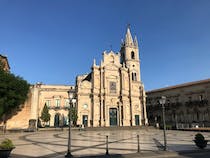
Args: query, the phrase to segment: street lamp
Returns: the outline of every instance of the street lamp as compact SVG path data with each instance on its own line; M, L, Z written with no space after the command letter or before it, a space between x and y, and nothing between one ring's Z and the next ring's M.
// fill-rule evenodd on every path
M73 90L69 90L68 92L69 102L70 107L69 108L69 125L68 140L68 144L67 155L66 153L65 157L70 158L72 158L73 157L71 153L71 107L73 106L76 101L76 99L74 99L74 91Z
M163 95L159 101L162 106L162 110L163 120L163 125L164 131L163 129L164 139L164 150L168 149L167 148L166 132L165 116L165 106L164 105L166 101L166 97L164 96Z

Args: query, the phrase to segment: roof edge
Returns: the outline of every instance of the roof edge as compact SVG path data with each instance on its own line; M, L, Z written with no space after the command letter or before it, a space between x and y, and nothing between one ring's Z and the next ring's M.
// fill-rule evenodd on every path
M147 93L151 93L165 91L171 89L175 89L179 88L186 87L198 84L202 84L207 83L209 82L210 84L210 78L202 80L195 81L189 82L187 82L185 83L172 86L161 88L148 91L145 92Z

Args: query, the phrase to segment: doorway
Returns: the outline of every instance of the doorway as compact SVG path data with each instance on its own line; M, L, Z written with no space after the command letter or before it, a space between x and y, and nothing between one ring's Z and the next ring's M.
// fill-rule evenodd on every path
M60 114L56 113L58 114L55 114L54 121L54 127L59 127L60 118Z
M117 108L110 108L109 111L110 125L111 126L117 126Z
M83 117L82 121L83 119L82 123L86 128L88 125L88 115L83 115Z
M138 126L139 126L139 115L135 115L135 125Z

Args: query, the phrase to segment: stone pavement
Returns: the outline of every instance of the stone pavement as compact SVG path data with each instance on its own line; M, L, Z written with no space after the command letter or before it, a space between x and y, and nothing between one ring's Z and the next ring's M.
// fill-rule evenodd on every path
M155 129L137 129L133 130L106 130L86 131L72 130L72 154L75 157L122 157L126 158L149 157L192 157L196 155L199 157L202 155L202 157L208 156L210 150L210 146L208 145L207 149L202 151L197 148L192 140L197 132L185 131L167 131L167 137L168 151L162 151L163 137L163 131ZM0 134L0 139L3 139L5 137L12 139L16 147L12 152L12 157L22 158L31 157L44 157L48 158L52 157L59 158L63 158L65 154L67 149L68 135L68 131L66 130L64 131L50 131L32 132L12 133ZM106 149L106 135L108 135L109 141L109 156L105 155ZM140 147L141 153L137 153L137 135L141 136L140 137ZM202 132L206 139L210 140L210 133Z

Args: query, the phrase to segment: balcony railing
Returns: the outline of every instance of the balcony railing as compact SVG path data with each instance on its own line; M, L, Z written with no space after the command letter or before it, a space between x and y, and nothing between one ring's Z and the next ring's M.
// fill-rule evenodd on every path
M185 102L185 106L189 107L193 106L197 106L202 107L208 105L208 100L206 99L204 100L197 100L189 101Z
M166 109L171 109L175 108L176 109L182 106L183 104L180 102L176 102L172 103L167 103L164 105ZM148 105L147 108L148 112L150 110L161 110L162 106L161 104L155 104L151 105L151 103L149 107Z
M65 110L68 110L69 108L69 104L68 106L64 105L66 106L49 106L48 109L53 110L63 110L61 109Z

